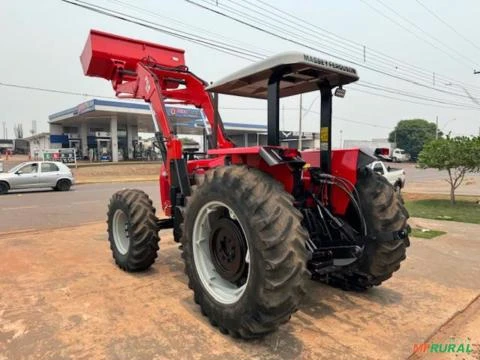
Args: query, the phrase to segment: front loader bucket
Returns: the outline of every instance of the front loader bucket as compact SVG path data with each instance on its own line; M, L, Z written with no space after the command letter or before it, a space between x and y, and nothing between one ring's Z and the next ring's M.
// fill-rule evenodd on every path
M80 58L85 76L100 77L108 80L112 80L115 70L118 65L122 66L124 70L135 72L137 67L137 63L143 59L150 58L156 63L168 67L185 66L184 54L184 50L119 36L95 30L91 30L83 51Z

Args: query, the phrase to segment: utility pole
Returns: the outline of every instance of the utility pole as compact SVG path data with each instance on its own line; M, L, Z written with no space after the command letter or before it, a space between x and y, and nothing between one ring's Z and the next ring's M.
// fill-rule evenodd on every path
M298 146L298 150L301 151L302 149L302 111L303 113L302 104L302 94L300 94L299 107L299 127Z
M436 130L435 139L438 140L438 114L436 117Z
M340 130L340 149L343 149L343 130Z

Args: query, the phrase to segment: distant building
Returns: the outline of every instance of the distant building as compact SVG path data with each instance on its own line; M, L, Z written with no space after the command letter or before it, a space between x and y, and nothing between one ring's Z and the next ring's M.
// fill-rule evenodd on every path
M388 139L382 138L377 138L379 139L365 140L344 140L343 144L343 148L363 148L371 150L372 152L377 148L383 148L394 149L396 146L396 144L388 141Z
M140 156L152 145L152 141L140 141L138 133L154 133L157 125L153 123L151 107L145 102L93 99L48 116L50 132L49 139L45 139L44 132L41 137L31 137L31 151L42 150L42 147L54 149L61 148L75 148L80 156L84 158L93 154L94 159L111 161L115 162L121 160L134 159ZM181 136L196 136L202 139L200 147L203 148L206 134L210 129L201 111L195 108L166 105L165 111L173 126L173 132ZM267 144L267 125L245 123L223 122L226 134L237 146L255 146ZM291 147L298 147L298 132L288 131L281 131L280 136L281 145ZM303 149L315 148L319 146L319 134L303 132L302 145Z
M0 139L0 154L5 154L7 151L12 152L13 152L14 148L14 140L4 139Z
M15 139L14 142L14 153L17 154L21 154L25 155L30 153L29 142L23 138L21 139Z
M28 143L28 146L31 157L34 158L38 155L39 152L45 150L50 149L51 146L50 141L50 134L46 132L41 133L37 134L27 137L23 139L22 140Z

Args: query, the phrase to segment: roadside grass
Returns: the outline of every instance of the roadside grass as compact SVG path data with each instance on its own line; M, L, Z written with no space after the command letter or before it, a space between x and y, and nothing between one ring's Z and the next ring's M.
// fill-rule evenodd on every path
M406 207L412 217L426 218L431 219L463 222L468 223L480 224L480 205L474 201L462 200L458 200L456 204L452 205L449 200L441 199L432 199L410 200L406 199L405 204Z
M413 237L427 239L431 239L436 237L442 235L446 234L446 232L437 230L423 229L417 228L413 228L411 234L409 234Z

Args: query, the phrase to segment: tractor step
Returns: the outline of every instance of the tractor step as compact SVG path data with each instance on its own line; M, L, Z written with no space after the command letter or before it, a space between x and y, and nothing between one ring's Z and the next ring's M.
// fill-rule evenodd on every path
M164 218L162 219L157 219L156 223L157 225L158 230L168 229L172 229L174 227L173 218Z
M363 252L362 248L356 245L346 245L348 246L329 247L321 248L312 253L311 259L307 262L307 267L314 277L320 278L329 274L330 273L335 271L344 266L350 265L358 259Z

